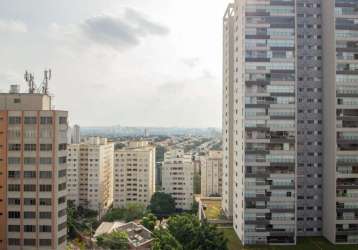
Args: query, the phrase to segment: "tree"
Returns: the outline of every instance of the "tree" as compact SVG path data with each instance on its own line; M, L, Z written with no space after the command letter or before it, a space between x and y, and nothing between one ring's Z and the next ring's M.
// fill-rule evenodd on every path
M147 208L154 214L161 217L163 216L167 216L172 214L176 212L175 205L175 201L173 197L169 194L168 194L161 192L155 192L151 198L149 207Z
M78 217L77 210L73 202L69 201L68 200L67 207L67 232L68 238L72 239L75 238L76 234L76 218Z
M125 250L129 249L128 241L127 239L128 235L124 232L119 231L115 231L109 234L104 234L97 237L97 245L102 248L106 249L115 250Z
M154 241L153 246L153 250L183 250L183 248L179 242L169 233L169 231L160 227L160 228L155 230L153 233Z
M103 217L103 221L106 221L111 222L116 221L123 220L127 222L142 218L146 211L146 210L144 206L140 204L132 203L133 204L129 204L125 207L121 208L114 208L107 212L105 216Z
M227 240L224 236L222 232L218 231L215 225L210 224L206 221L204 221L196 231L195 234L195 239L192 243L192 249L199 250L226 250L228 249L227 244Z
M141 223L142 225L148 229L148 230L153 231L155 227L157 219L152 213L150 213L148 214L142 218Z
M181 245L182 245L184 249L192 249L191 245L194 240L195 240L195 236L196 230L200 227L200 223L197 217L193 215L188 214L184 214L182 215L178 215L170 217L167 222L169 231Z
M193 250L227 250L227 241L224 236L223 233L218 231L215 225L212 225L205 221L201 223L200 222L197 216L192 215L188 214L178 215L170 217L167 222L168 226L168 230L173 237L182 245L184 249Z

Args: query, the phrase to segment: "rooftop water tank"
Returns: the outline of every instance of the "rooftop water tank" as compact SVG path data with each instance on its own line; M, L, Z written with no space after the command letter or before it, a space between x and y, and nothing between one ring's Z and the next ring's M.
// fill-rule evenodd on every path
M15 84L11 84L13 85L10 85L10 89L9 93L13 94L20 93L20 85Z

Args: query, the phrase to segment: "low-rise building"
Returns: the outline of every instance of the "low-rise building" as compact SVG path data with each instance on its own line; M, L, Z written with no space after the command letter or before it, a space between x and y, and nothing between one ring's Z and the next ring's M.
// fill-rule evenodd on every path
M184 154L184 150L180 149L165 152L163 165L162 170L162 184L163 192L173 195L172 196L175 200L177 209L189 210L192 208L193 200L193 190L194 168L192 158L190 154Z
M151 231L150 231L143 226L132 222L127 223L123 224L122 222L103 222L96 231L94 235L95 236L93 240L96 241L96 237L105 234L109 234L115 232L124 232L127 234L128 246L130 250L148 250L152 249L152 245L153 239Z
M149 205L151 197L155 191L156 182L155 180L156 176L155 157L155 147L147 141L131 141L126 148L116 150L114 156L114 170L113 181L114 183L113 188L114 200L113 207L123 207L131 203L141 204L145 206Z

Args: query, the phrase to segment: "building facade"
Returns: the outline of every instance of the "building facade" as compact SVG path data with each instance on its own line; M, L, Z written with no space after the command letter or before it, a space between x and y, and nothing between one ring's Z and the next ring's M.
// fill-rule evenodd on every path
M79 205L98 212L100 218L112 204L113 200L113 167L114 145L105 138L94 137L84 138L81 144L74 144L69 146L68 153L68 163L69 169L67 177L72 185L68 187L68 196Z
M163 192L173 195L172 196L175 200L177 209L187 210L191 210L193 202L194 196L193 184L194 180L194 168L191 155L185 154L182 149L179 149L166 152L164 156L164 160L162 168L162 188Z
M358 91L356 74L358 38L358 21L357 2L353 0L287 0L283 1L255 0L237 1L230 4L224 18L224 76L223 137L224 141L223 198L223 211L227 210L227 191L230 187L230 175L233 182L233 217L234 227L243 244L295 244L297 236L323 236L333 243L358 243L358 196L356 191L358 187L357 169L358 163L357 125L358 109L357 103ZM227 155L230 151L230 145L233 151L233 160L230 165ZM234 83L232 88L232 94L228 93L231 78ZM229 120L233 119L233 129L230 131ZM231 135L234 140L231 145L228 139ZM228 105L232 98L234 104Z
M51 97L46 94L14 93L8 94L0 93L0 118L1 168L2 169L0 194L1 198L0 207L0 249L65 249L67 232L66 227L67 218L66 213L66 158L67 136L67 111L51 110Z
M244 244L295 244L296 238L296 113L296 29L295 0L277 1L264 0L262 1L248 0L246 1L236 1L231 14L234 19L233 30L234 36L228 44L224 45L224 51L228 50L225 46L233 46L229 55L225 54L233 64L232 76L234 81L233 92L233 104L230 116L233 121L233 160L232 164L233 192L233 223L235 231ZM224 80L224 89L226 84Z
M323 143L324 151L323 216L323 235L330 241L337 244L358 243L358 126L358 21L357 0L325 0L321 2L323 17L323 48L324 54L323 58L324 102L324 139Z
M220 197L222 193L222 188L223 162L222 151L209 151L208 155L201 157L201 196L204 197Z
M113 195L114 193L113 202L113 206L117 208L124 207L129 204L132 203L140 204L147 207L154 192L155 192L156 184L155 146L146 141L130 141L128 147L123 149L115 150L114 156Z
M71 144L80 144L81 140L80 131L80 126L78 125L74 125L71 129Z

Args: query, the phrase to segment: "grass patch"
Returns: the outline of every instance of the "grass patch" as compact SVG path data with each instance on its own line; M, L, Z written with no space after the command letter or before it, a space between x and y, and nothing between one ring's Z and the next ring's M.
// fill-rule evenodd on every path
M221 201L220 201L202 200L203 204L206 208L204 210L205 215L208 220L213 220L218 219L220 218L221 210Z
M223 232L225 237L228 239L228 244L229 250L358 250L358 245L334 245L332 244L322 237L310 237L298 238L298 242L297 245L291 246L242 246L242 245L234 230L231 228L219 228L219 230Z

